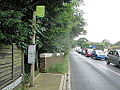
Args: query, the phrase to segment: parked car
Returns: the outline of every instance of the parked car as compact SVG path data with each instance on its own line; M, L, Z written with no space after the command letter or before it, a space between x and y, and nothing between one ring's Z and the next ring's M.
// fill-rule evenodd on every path
M108 59L107 55L101 50L93 50L92 53L91 58L96 59L106 59L104 60Z
M85 54L86 57L91 57L93 49L86 49Z
M73 49L77 52L79 52L80 49L81 51L81 48L79 47L77 47Z
M82 49L80 49L76 52L81 53L82 51Z
M82 49L81 52L82 55L85 55L86 49Z
M120 50L112 50L114 51L109 51L108 54L108 60L107 58L106 62L108 65L111 63L118 65L120 68Z

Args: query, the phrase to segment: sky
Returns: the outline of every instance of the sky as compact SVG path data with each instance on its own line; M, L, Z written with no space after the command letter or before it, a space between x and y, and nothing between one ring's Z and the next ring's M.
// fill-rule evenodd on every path
M89 41L96 42L100 42L104 39L108 39L111 43L117 43L115 42L120 41L120 0L84 0L85 5L84 7L80 7L80 9L83 9L84 13L85 11L84 18L85 18L88 25L87 25L85 29L87 30L87 35L83 36L78 36L81 37L86 37Z

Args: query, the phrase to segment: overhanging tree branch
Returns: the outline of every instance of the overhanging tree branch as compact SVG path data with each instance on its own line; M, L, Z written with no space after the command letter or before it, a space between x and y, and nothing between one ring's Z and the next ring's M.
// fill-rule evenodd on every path
M31 7L32 7L40 3L42 1L38 0L40 1L34 1L27 4L22 7L22 8L26 8L30 6Z

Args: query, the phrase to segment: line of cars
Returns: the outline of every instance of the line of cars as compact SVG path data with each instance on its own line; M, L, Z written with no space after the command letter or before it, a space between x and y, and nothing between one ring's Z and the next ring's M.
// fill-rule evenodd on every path
M106 52L105 54L105 52L101 50L89 49L82 49L78 51L78 53L82 53L80 54L87 56L85 57L90 57L94 59L103 59L107 60L108 59L107 54Z
M116 50L111 50L107 52L102 51L102 50L88 49L82 49L78 48L80 49L76 51L79 53L82 53L80 54L87 56L85 57L90 57L94 59L105 59L108 66L110 63L117 64L115 65L119 66L120 69L120 49Z

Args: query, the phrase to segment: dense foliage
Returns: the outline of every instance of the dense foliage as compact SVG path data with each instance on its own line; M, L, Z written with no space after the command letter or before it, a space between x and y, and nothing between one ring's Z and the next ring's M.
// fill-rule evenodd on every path
M30 41L30 37L32 36L32 32L31 27L28 22L24 22L20 19L24 16L23 15L20 11L6 10L8 11L0 11L0 41L8 44L15 43L17 43L18 46L21 46L21 44L23 48L26 49L26 47L25 47Z
M6 43L17 43L17 45L21 47L22 47L25 51L28 44L31 44L32 35L33 35L32 29L35 29L36 31L36 42L40 47L40 52L68 52L72 42L73 38L81 34L87 33L86 32L84 29L84 27L85 23L83 18L82 17L82 13L76 8L78 1L76 0L73 1L69 0L17 0L19 1L13 0L1 0L0 3L0 41ZM37 23L34 25L32 25L33 20L32 22L33 12L35 10L35 5L45 5L46 9L46 11L45 18L39 18L37 19ZM81 2L79 2L79 3L83 3Z

